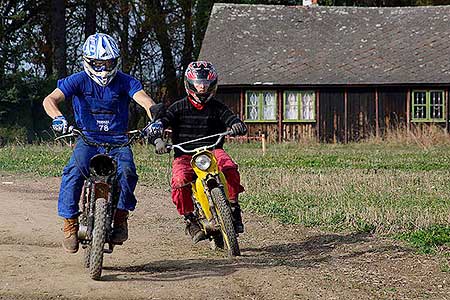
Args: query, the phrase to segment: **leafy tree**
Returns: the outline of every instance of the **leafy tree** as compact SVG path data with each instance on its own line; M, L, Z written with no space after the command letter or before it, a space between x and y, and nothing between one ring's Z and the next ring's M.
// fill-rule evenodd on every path
M88 35L97 31L108 33L119 40L122 53L122 70L130 73L142 81L154 99L171 102L183 94L182 75L188 63L198 57L213 5L220 1L198 0L122 0L117 1L101 0L1 0L0 5L0 127L11 126L26 128L29 137L48 126L49 121L42 110L41 104L43 97L55 88L55 79L82 70L81 59L81 46ZM319 0L319 5L350 6L397 6L442 5L450 4L450 0ZM302 0L220 0L224 3L294 5L302 5ZM147 117L136 106L132 106L131 123L133 127Z

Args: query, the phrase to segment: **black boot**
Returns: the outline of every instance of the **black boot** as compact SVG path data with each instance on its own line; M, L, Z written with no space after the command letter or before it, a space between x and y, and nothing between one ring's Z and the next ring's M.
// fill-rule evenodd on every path
M231 205L231 209L233 221L236 233L243 233L244 231L244 225L242 221L242 217L241 212L242 214L239 204L235 202L231 202L230 205Z
M184 216L185 218L186 227L185 232L190 235L194 244L195 244L202 240L206 239L206 235L205 234L201 229L197 219L193 213Z

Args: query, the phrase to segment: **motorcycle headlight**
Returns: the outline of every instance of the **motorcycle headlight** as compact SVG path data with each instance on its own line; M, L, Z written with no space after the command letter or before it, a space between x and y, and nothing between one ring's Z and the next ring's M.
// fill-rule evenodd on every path
M195 158L195 164L200 170L205 171L211 166L211 159L206 155L199 155L199 156Z

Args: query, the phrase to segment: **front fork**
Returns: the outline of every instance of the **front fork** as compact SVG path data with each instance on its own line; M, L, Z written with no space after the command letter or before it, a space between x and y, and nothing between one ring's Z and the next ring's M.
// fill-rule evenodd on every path
M88 178L84 183L83 187L81 200L80 207L81 210L78 234L78 238L82 244L86 244L87 242L91 240L91 236L93 223L93 213L91 217L89 212L93 212L93 207L91 207L92 202L91 197L92 193L91 192L92 183Z
M215 203L212 199L210 191L214 188L218 187L226 191L225 187L222 182L219 174L215 175L211 175L206 177L207 178L202 179L202 183L203 191L205 195L207 200L207 204L205 203L200 203L199 201L195 201L197 208L203 212L208 209L209 214L204 213L200 221L203 226L205 232L207 233L216 231L221 228L219 228L219 223L217 222L218 218L215 207ZM207 215L211 216L208 220Z

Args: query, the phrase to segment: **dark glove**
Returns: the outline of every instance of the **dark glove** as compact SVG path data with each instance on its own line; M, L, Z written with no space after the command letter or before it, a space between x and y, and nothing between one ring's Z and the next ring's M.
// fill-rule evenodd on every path
M155 141L155 152L158 154L163 154L168 152L167 146L165 140L164 142L161 138L157 138Z
M165 107L163 103L157 103L159 104L152 105L150 108L150 110L153 120L157 120L161 118L165 115L165 111L166 111Z
M241 135L245 135L247 133L247 129L246 125L242 122L240 122L233 124L231 127L232 135L234 136Z

